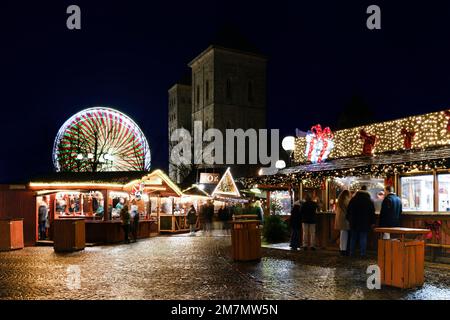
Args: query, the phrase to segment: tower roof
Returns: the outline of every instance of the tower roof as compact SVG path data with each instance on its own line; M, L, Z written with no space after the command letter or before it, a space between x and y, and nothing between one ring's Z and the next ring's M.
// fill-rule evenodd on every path
M207 48L191 61L188 65L191 66L199 59L211 50L215 48L254 56L264 59L267 59L258 48L236 28L231 26L225 26L219 30L210 42L210 44Z

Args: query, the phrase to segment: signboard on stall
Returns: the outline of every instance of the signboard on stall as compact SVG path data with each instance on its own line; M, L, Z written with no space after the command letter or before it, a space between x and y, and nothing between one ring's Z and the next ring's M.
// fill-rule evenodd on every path
M220 179L220 175L217 173L200 173L200 183L203 184L215 184L219 183Z

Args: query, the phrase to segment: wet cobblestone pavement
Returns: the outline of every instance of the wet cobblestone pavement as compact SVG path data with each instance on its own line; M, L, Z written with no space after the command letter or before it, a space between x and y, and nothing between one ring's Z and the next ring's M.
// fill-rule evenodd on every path
M0 253L0 299L450 299L450 265L426 264L426 284L418 290L404 290L383 287L381 291L366 289L366 267L376 261L372 259L361 260L338 256L333 252L320 251L312 252L289 252L264 248L262 261L254 263L235 263L229 258L230 238L223 236L210 237L178 235L155 237L127 245L89 247L83 251L65 254L55 254L52 247L32 247L17 251ZM72 266L79 266L81 273L81 288L71 290L67 285L67 269Z

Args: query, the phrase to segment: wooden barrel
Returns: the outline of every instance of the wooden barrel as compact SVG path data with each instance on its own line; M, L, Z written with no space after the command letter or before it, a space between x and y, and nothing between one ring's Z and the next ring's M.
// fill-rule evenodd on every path
M54 250L58 252L69 252L81 250L85 249L85 222L84 218L66 218L62 219L58 219L54 220Z
M260 220L241 220L239 221L233 221L232 224L233 225L231 237L232 241L232 256L233 260L238 261L252 261L261 259L261 237Z
M0 221L0 251L6 251L20 249L24 248L23 222L23 218L2 218Z
M392 238L388 240L378 239L378 266L380 267L382 284L396 287L404 289L419 287L423 285L424 281L424 241L419 239L407 239L405 235L423 235L430 231L426 229L404 228L375 228L375 232L379 232L382 238L382 233L396 234L400 235L400 239Z

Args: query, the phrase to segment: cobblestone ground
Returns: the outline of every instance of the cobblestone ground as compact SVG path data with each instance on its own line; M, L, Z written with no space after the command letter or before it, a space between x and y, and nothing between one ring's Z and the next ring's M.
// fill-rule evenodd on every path
M256 263L233 263L229 257L231 238L223 236L210 237L178 235L155 237L127 245L122 245L91 247L79 252L64 254L55 254L52 247L32 247L17 251L0 253L0 299L450 299L450 266L433 264L426 267L426 283L423 288L416 290L401 290L393 288L384 288L380 290L367 290L365 270L369 264L375 264L374 260L362 260L339 257L335 253L322 251L310 252L289 252L265 248L263 252L263 259ZM73 288L73 282L68 282L67 271L79 267L81 271L80 288Z

